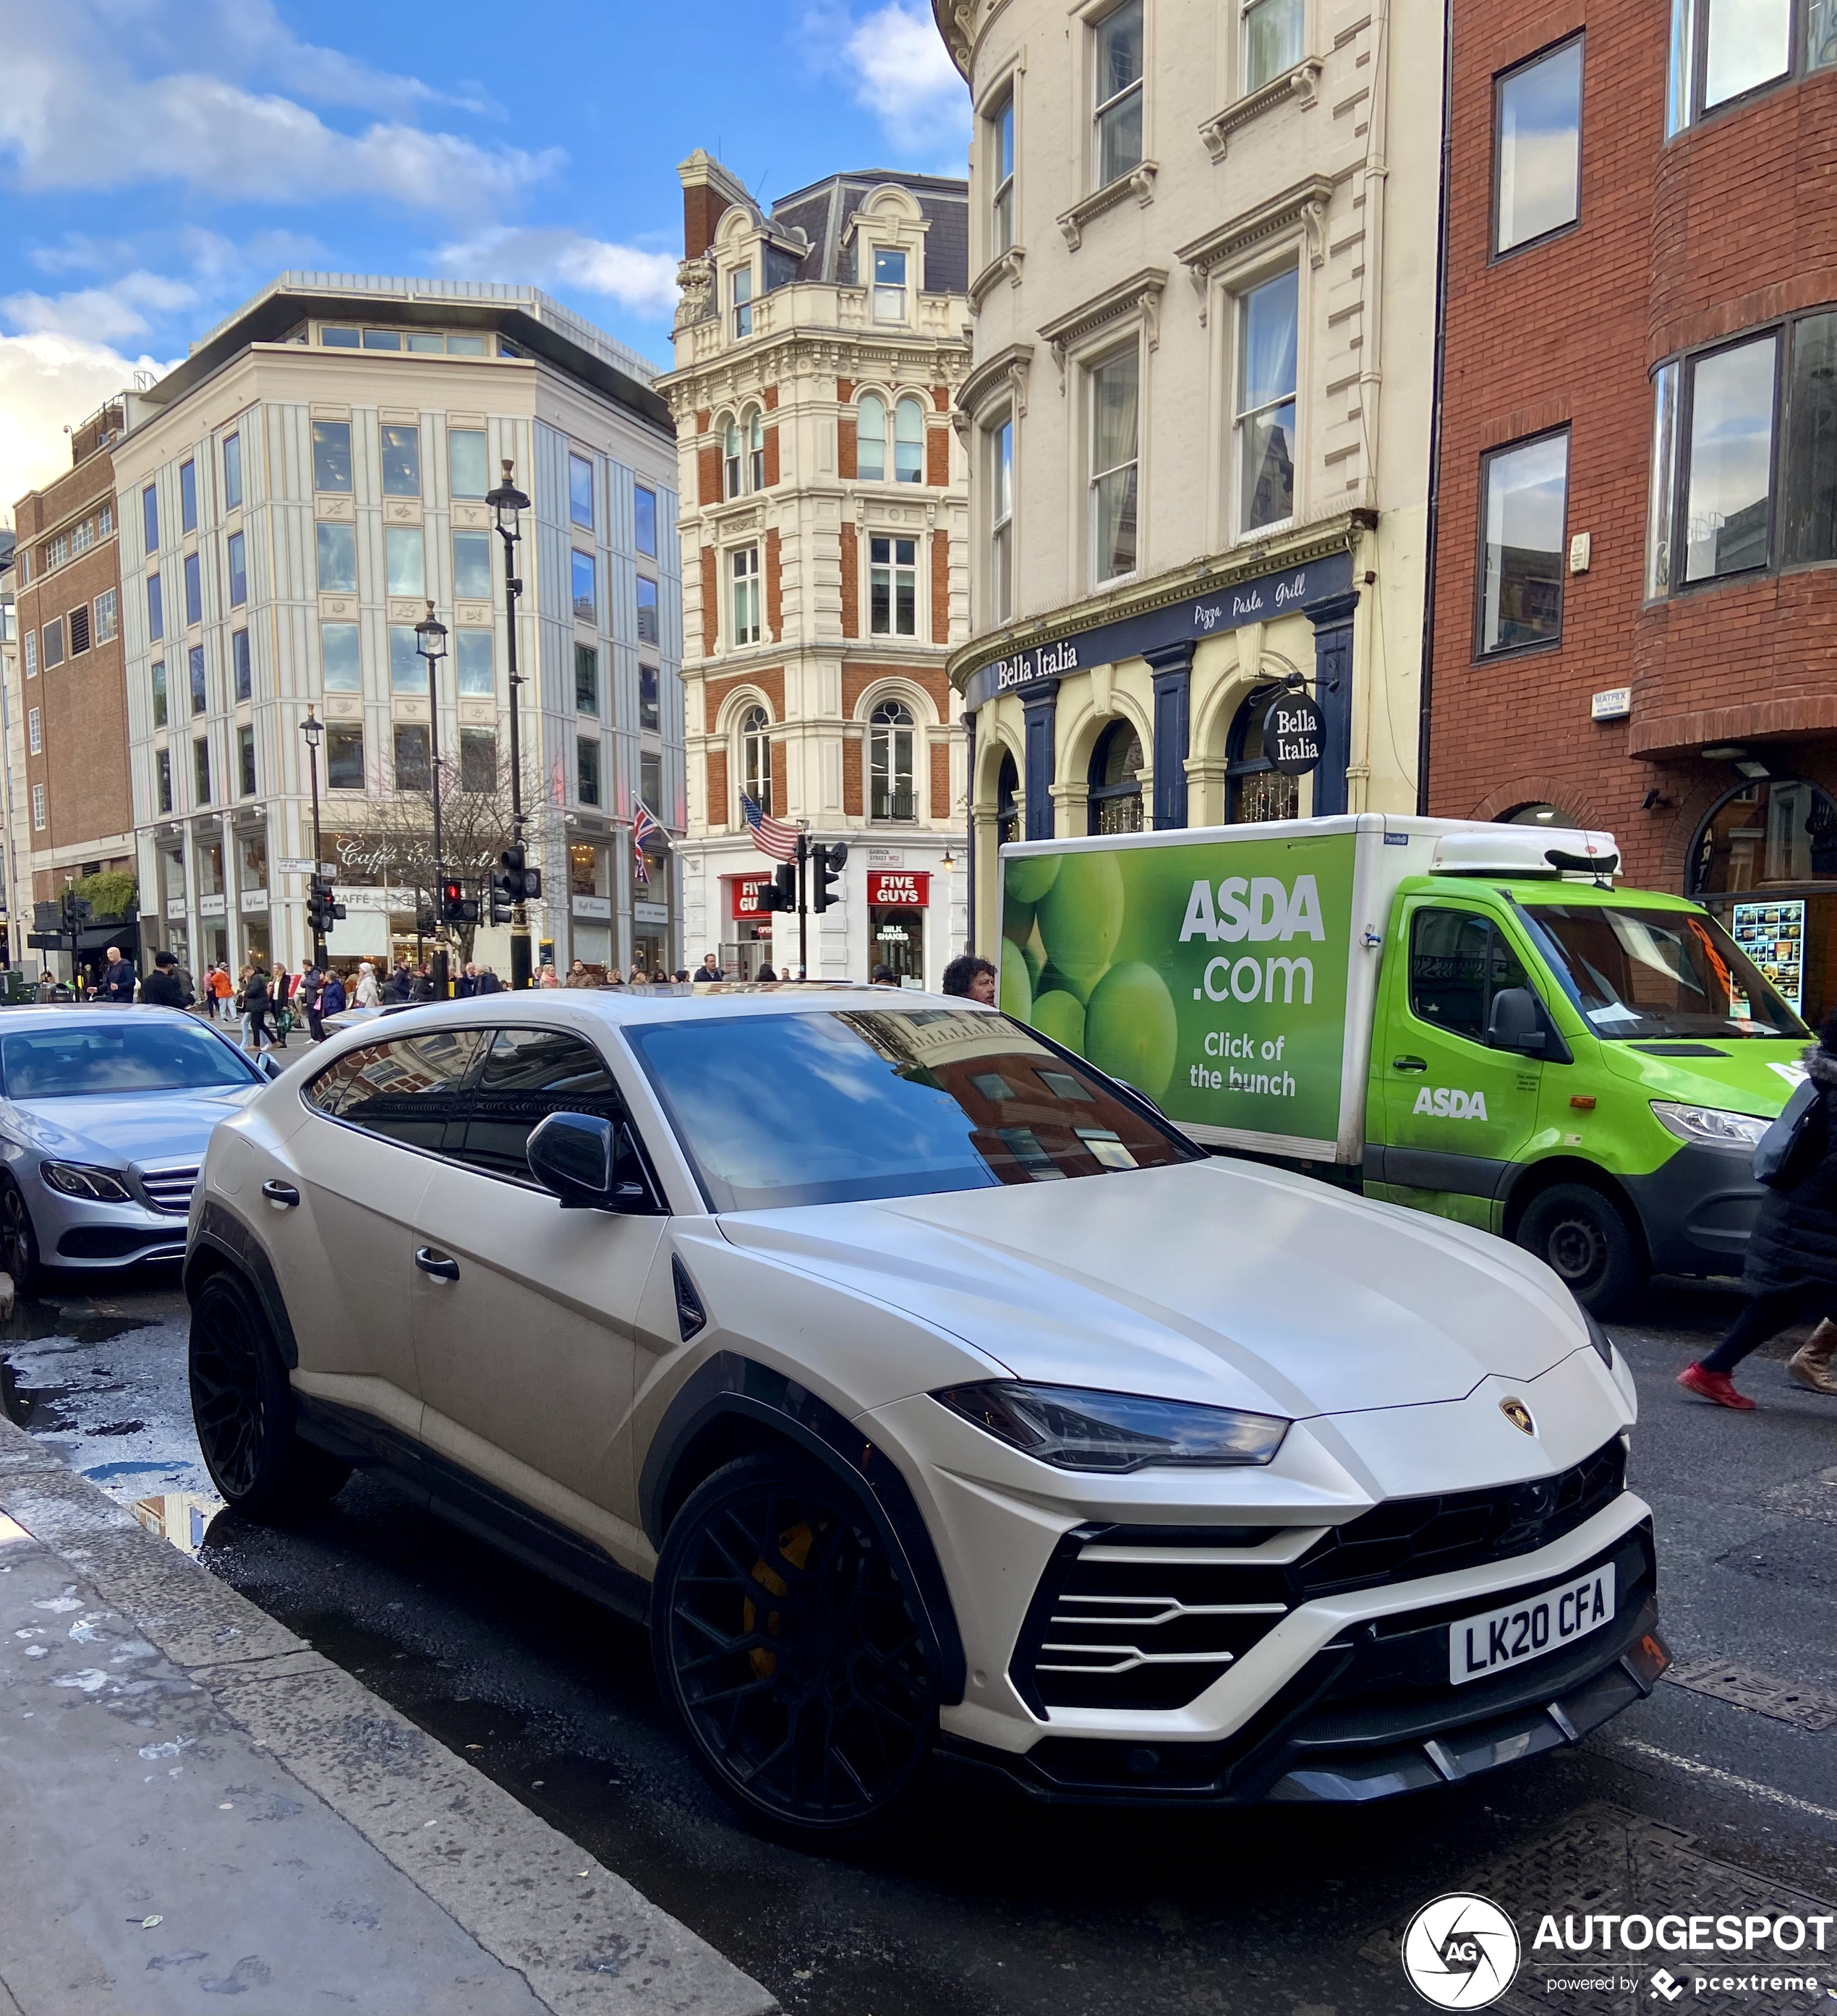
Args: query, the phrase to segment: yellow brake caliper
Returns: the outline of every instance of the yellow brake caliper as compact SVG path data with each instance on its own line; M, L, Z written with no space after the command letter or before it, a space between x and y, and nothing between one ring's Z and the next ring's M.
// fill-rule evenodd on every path
M808 1521L801 1521L781 1533L779 1543L781 1557L800 1570L805 1567L816 1536ZM751 1577L773 1596L782 1598L787 1593L787 1585L761 1557L751 1570ZM755 1675L762 1679L769 1678L776 1670L776 1654L762 1647L754 1647L748 1654ZM758 1628L758 1608L750 1597L743 1604L744 1629L749 1636ZM780 1615L775 1609L766 1611L764 1630L776 1636L780 1629Z

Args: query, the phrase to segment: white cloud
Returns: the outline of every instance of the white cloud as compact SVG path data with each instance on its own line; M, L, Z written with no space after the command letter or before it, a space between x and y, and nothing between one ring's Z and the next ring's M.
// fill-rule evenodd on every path
M17 499L59 475L70 466L70 441L64 430L94 412L113 394L131 386L137 368L161 375L173 365L145 355L133 360L104 344L62 333L44 333L0 337L0 513L9 521Z
M455 133L423 131L404 118L443 96L416 79L385 76L337 53L297 42L259 0L149 0L128 7L106 0L63 0L58 6L16 12L8 28L8 89L0 95L0 156L11 157L22 188L98 189L175 179L221 201L308 202L354 195L439 211L493 211L557 167L562 153L483 146ZM273 80L309 99L396 114L355 134L333 128L297 97L258 86Z
M0 315L23 332L64 334L107 344L149 333L153 325L149 316L170 314L192 306L198 298L196 290L188 283L170 279L144 270L137 269L110 283L52 297L25 291L0 300Z
M670 316L676 304L677 259L671 254L645 250L560 229L499 227L441 247L433 256L441 271L465 277L547 286L611 298L632 312L661 318Z
M969 134L969 105L966 85L950 60L929 8L920 0L888 2L859 20L828 5L814 9L805 16L805 38L821 67L848 81L856 103L877 116L889 142L903 154L957 162L948 172L960 174Z

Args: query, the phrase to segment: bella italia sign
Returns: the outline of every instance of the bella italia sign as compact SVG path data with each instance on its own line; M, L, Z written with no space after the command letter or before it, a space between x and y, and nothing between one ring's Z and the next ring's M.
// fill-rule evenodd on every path
M968 712L1005 693L1025 694L1075 672L1142 655L1151 650L1306 611L1308 604L1345 592L1351 585L1351 556L1339 553L1306 566L1220 587L1168 606L1103 625L982 664L970 676L965 689L964 711Z

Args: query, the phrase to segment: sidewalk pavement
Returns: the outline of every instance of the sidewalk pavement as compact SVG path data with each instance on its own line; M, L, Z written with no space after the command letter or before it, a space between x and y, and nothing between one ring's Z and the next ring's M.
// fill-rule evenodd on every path
M681 1924L337 1668L0 1417L0 2016L221 2016L229 1996L247 2016L344 2010L407 2016L772 2016L773 1997Z

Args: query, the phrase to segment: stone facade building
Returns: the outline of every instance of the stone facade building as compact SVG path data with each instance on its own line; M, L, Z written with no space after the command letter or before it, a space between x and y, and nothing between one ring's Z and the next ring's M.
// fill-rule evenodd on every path
M308 753L300 729L309 707L326 728L319 759L325 850L349 914L329 940L335 960L412 952L415 895L390 869L402 854L401 794L427 788L434 722L413 630L430 600L450 633L441 672L438 744L462 790L505 794L510 701L504 560L487 498L507 459L531 503L520 519L519 658L525 801L535 805L546 894L530 927L558 960L674 966L681 957L669 857L635 881L630 826L641 797L666 830L680 833L683 817L674 470L668 417L645 362L544 295L506 285L288 273L208 333L171 373L128 401L128 430L116 446L128 741L142 905L149 932L198 963L263 955L298 967L308 950L301 865L312 860ZM483 929L474 956L509 973L508 932ZM447 863L470 878L489 869L489 857Z
M1000 840L1414 807L1435 293L1443 13L1432 0L933 0L939 27L973 96L970 268L974 365L956 401L971 466L971 641L951 661L972 730L978 949L996 944L993 852ZM1299 783L1273 771L1262 749L1262 714L1285 684L1305 683L1324 718L1324 759Z
M134 871L136 863L128 747L119 526L113 450L125 424L124 403L114 401L72 430L72 469L44 488L30 492L15 506L15 643L7 652L6 732L20 760L10 778L16 885L10 886L11 956L16 963L40 957L61 977L71 977L69 952L26 952L34 904L58 899L67 883L103 870ZM84 933L79 954L91 959L118 938L131 951L136 926L128 922Z
M797 971L798 920L759 912L756 892L774 866L756 847L741 801L851 849L835 906L808 920L810 974L866 979L877 964L934 988L964 940L964 742L945 663L967 633L966 464L948 415L967 368L964 185L936 178L878 171L837 175L762 208L725 168L699 150L681 167L686 232L674 372L658 382L678 424L685 578L683 657L690 824L683 854L685 927L692 963L713 949L728 970Z
M1722 915L1792 1002L1814 1020L1837 1009L1837 217L1829 182L1837 159L1837 16L1821 0L1675 0L1668 11L1636 0L1572 0L1526 12L1453 0L1453 89L1428 805L1436 813L1611 827L1633 880L1700 897Z

